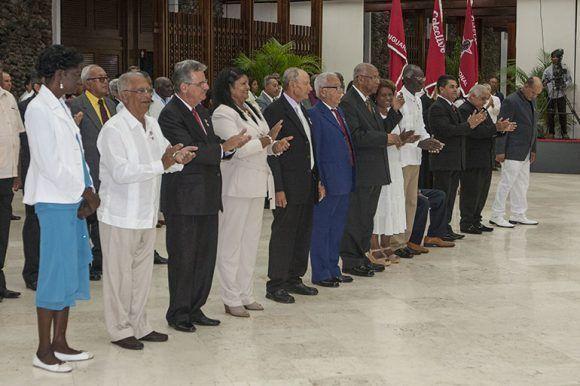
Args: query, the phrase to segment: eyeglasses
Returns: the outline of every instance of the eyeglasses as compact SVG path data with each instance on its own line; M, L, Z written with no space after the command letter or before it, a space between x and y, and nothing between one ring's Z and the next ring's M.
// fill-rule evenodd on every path
M108 76L104 76L100 77L95 77L86 79L86 81L95 80L97 80L102 83L108 82L109 78Z
M372 76L361 74L357 75L359 76L369 78L372 80L379 80L380 78L381 77L374 75L376 76Z
M205 83L206 86L208 83L207 79L196 83L192 82L185 82L186 84L193 85L198 87L202 87Z
M344 91L343 87L339 86L324 86L321 88L326 89L335 89L340 92L343 92Z
M141 95L149 94L152 95L154 90L151 88L138 88L140 89L132 90L122 90L124 91L134 93Z

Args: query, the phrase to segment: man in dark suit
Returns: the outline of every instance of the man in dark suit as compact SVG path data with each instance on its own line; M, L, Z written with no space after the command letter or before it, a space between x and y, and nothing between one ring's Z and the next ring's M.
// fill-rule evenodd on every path
M295 299L290 293L305 295L317 295L317 288L308 287L301 280L307 269L311 238L313 206L319 189L319 195L324 196L323 188L317 189L317 183L310 121L307 117L307 113L301 102L307 99L311 88L308 73L297 68L288 68L283 75L283 94L264 110L264 116L271 128L282 119L283 124L279 137L293 136L291 147L280 156L269 156L268 160L274 179L276 194L275 200L276 206L269 247L268 281L266 285L266 297L279 303L294 303Z
M492 216L489 222L501 227L513 228L514 224L525 225L537 225L539 221L528 219L526 215L527 207L527 192L529 184L530 164L536 160L536 134L538 114L536 107L536 98L542 91L543 86L540 78L533 77L528 79L521 89L509 95L502 104L499 117L508 119L517 124L517 129L497 138L496 143L496 161L502 163L501 179L498 185L495 199L492 208ZM508 222L504 219L506 202L509 194L510 199L511 215Z
M83 147L85 156L95 188L98 192L100 186L99 175L99 168L100 156L97 147L97 138L104 123L116 113L116 106L108 97L109 93L108 76L104 69L97 65L89 65L84 67L81 73L81 78L85 91L78 97L72 100L70 105L72 114L75 115L79 112L83 112L83 118L79 126L82 138ZM92 245L93 261L91 265L90 276L91 280L100 280L102 273L102 256L97 217L96 212L87 218Z
M263 83L263 89L260 95L256 98L256 102L260 108L262 112L275 100L277 99L280 93L280 85L277 77L269 75L264 78Z
M38 277L39 265L40 228L38 218L35 213L34 206L29 205L25 205L25 219L22 230L22 236L24 256L24 264L22 274L26 287L36 291ZM28 169L30 162L30 152L26 132L20 134L20 173L23 184L23 189L25 189L25 182ZM36 96L43 82L37 75L32 75L31 80L33 94L26 99L18 103L18 106L22 120L25 124L25 113L29 104Z
M204 73L206 66L194 60L186 60L175 64L173 81L176 94L163 109L158 120L163 134L172 145L197 146L196 157L179 172L163 175L161 194L161 207L166 223L166 243L169 256L168 273L170 298L166 318L170 326L179 331L192 332L196 330L194 325L215 326L219 325L219 320L208 318L200 308L205 304L211 288L216 258L218 231L218 212L222 210L220 161L235 149L244 145L250 139L243 132L222 143L219 137L214 134L209 111L200 104L205 98L209 87Z
M460 207L461 218L460 227L462 233L477 234L493 231L493 228L483 226L481 214L486 202L491 182L492 170L495 161L493 149L494 145L494 139L498 131L513 131L514 125L508 120L499 119L495 125L488 113L485 121L471 131L466 140L466 166L460 177L461 186ZM467 99L458 109L463 121L467 121L472 114L482 111L492 95L484 85L476 84L470 91Z
M443 238L446 242L460 239L465 237L452 231L451 222L453 210L461 173L466 168L466 156L465 139L473 130L488 117L484 111L472 114L464 122L453 103L457 99L458 86L457 82L452 76L442 75L437 81L438 97L429 110L429 126L435 138L446 145L439 153L430 155L430 165L434 177L433 188L445 192L446 198L447 216L446 214L447 234Z
M338 106L344 93L338 76L334 73L327 72L318 75L313 84L319 101L308 113L312 123L312 132L317 170L321 182L325 189L326 196L314 206L311 250L312 282L317 285L328 287L338 287L340 283L351 282L352 278L346 275L342 275L338 266L341 241L347 219L349 195L354 189L355 183L355 156L351 137L342 111Z
M374 276L375 271L384 271L384 266L371 264L366 255L370 248L370 240L373 229L373 220L376 210L382 185L391 183L387 154L387 146L389 142L389 134L403 117L399 111L405 101L401 95L393 99L392 106L387 116L383 121L370 97L376 93L380 80L378 71L375 66L367 63L361 63L354 68L353 85L346 93L342 99L340 105L344 112L347 124L351 132L356 160L356 186L354 191L350 196L350 203L347 223L341 244L340 251L343 262L342 272L360 276L367 277Z

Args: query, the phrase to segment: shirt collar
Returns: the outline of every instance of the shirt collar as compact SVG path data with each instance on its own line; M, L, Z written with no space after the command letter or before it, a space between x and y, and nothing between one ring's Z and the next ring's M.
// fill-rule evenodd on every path
M366 102L369 98L360 91L357 87L353 85L352 87L355 89L360 96L363 101Z
M273 102L273 98L271 97L263 90L262 92L263 96L269 100L271 102Z
M418 93L416 94L411 93L404 85L401 89L402 94L403 92L404 97L410 98L414 100L414 99L418 97Z
M194 109L185 101L176 93L177 94L173 94L183 103L184 103L185 106L191 111Z
M148 128L147 127L143 127L142 123L126 108L124 108L118 113L125 121L129 126L132 129L137 129L137 128L143 131L144 131ZM145 121L147 125L147 115L145 115Z
M87 90L86 89L85 94L89 100L92 104L97 105L99 100L102 99L97 97L89 91Z
M324 105L325 106L332 112L333 111L338 109L336 108L334 108L325 103L323 100L319 99L319 102L322 102Z
M283 93L283 94L286 99L290 104L295 111L300 105L299 103L285 93Z
M451 102L447 99L441 95L438 95L438 98L440 98L447 102L448 104L453 106L453 103Z

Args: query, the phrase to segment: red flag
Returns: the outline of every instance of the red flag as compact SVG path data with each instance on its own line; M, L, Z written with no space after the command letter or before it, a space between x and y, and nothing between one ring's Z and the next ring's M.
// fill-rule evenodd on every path
M397 86L398 91L402 86L401 78L403 69L407 63L407 53L406 48L404 26L403 22L401 4L400 0L393 0L392 5L389 24L388 39L388 46L390 55L389 72L390 78Z
M459 85L463 96L467 96L472 87L478 82L478 59L477 38L475 22L472 12L472 0L467 0L467 4L464 28L461 50L459 76Z
M437 81L440 76L445 74L445 59L446 47L445 34L443 20L443 12L441 2L441 0L435 0L431 23L430 39L426 67L426 72L425 89L429 97L433 97L433 95Z

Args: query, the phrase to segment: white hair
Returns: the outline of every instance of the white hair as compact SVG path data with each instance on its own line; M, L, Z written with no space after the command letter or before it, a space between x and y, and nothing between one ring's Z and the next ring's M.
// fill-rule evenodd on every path
M95 64L90 64L82 68L81 75L81 79L83 84L89 79L91 70L96 68L100 68L101 67Z
M186 83L192 82L191 73L194 72L203 72L207 70L207 66L206 65L194 60L185 60L175 64L174 69L173 77L172 77L174 89L175 92L180 92L180 88L181 84Z
M282 79L283 90L287 90L290 83L290 82L295 81L297 80L300 74L300 69L296 67L291 67L285 70Z
M469 92L469 94L470 96L481 97L488 91L487 87L486 87L482 84L477 84L473 86Z
M315 78L314 82L314 86L316 93L317 96L320 97L320 92L323 87L328 86L330 77L331 78L335 78L339 80L340 80L336 74L335 72L325 72L320 74Z
M139 72L129 72L122 74L118 79L118 85L117 83L118 92L121 93L121 92L129 89L129 85L132 78L133 79L139 77L143 78L143 79L147 80L146 76L143 73Z

